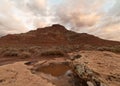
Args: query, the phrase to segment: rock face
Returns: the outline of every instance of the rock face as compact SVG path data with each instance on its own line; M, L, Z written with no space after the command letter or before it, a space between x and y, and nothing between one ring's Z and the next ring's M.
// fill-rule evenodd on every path
M66 46L70 45L75 46L73 45L78 45L82 48L84 45L88 45L93 46L91 45L98 46L105 46L112 45L110 46L115 45L120 45L120 42L117 42L105 40L99 38L92 35L91 35L84 33L78 33L71 31L67 30L64 26L58 24L54 24L56 25L53 25L49 27L42 28L38 28L37 30L30 31L26 33L10 35L5 36L0 38L0 46L18 46L16 47L25 46L35 46L33 45L38 46Z
M87 85L85 85L85 86L89 85L87 86L120 86L120 62L119 64L120 60L120 55L109 52L92 51L91 51L80 51L82 52L77 52L75 53L74 54L78 54L82 55L82 57L77 59L73 61L74 69L80 79L87 83ZM70 55L73 54L73 53L71 53Z

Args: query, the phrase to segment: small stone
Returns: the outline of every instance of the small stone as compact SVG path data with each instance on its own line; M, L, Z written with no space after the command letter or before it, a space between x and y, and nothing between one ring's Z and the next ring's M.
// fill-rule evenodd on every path
M87 81L88 86L94 86L94 85L91 81Z
M27 65L31 65L33 63L31 62L27 62L23 64Z
M76 56L71 56L70 59L73 60L78 59L83 56L79 55L74 55Z
M66 76L70 76L71 77L73 73L71 70L68 70L65 74Z
M75 55L74 58L77 59L81 58L83 56L79 55Z

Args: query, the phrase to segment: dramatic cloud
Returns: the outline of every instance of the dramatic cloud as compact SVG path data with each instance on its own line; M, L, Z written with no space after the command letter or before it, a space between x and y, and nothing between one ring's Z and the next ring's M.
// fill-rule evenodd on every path
M10 33L18 33L27 31L31 29L36 28L36 22L39 21L39 24L43 24L44 20L46 20L42 17L45 16L45 11L43 10L47 9L44 7L46 6L45 3L46 3L45 0L20 0L22 1L16 0L1 0L0 3L0 34L3 35Z
M58 6L59 7L53 10L55 10L55 14L54 12L55 18L54 17L53 21L56 22L60 23L69 27L73 27L71 29L78 32L85 32L96 35L103 38L108 39L115 40L119 40L120 42L120 37L118 37L120 32L120 14L119 16L120 10L119 12L120 5L120 1L118 0L75 0L77 1L70 0L66 0L66 1ZM51 8L53 8L52 6Z
M97 2L95 0L75 0L77 1L68 0L66 1L63 2L65 3L60 4L58 8L55 9L55 13L56 11L55 16L57 17L55 17L56 19L54 20L60 22L61 20L61 23L66 24L66 22L69 26L69 22L71 26L79 27L90 26L94 25L99 19L100 17L100 15L95 11L99 9L99 7L96 7ZM92 2L91 5L90 3L89 5L90 1Z
M16 33L25 32L29 30L39 28L37 27L42 27L50 25L54 23L59 23L66 26L67 27L72 30L78 32L84 32L96 35L103 38L107 39L116 40L120 41L119 32L120 34L120 9L119 11L120 5L120 0L74 0L76 1L70 0L20 0L1 0L0 3L0 35L4 35L10 33Z

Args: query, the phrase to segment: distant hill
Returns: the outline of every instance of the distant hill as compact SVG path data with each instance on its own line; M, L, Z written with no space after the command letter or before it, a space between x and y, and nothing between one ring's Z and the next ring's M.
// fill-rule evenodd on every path
M36 29L38 30L33 30L26 33L18 34L13 34L12 36L12 34L4 36L0 38L0 46L15 46L19 47L24 46L62 46L73 45L77 45L81 46L81 47L85 45L98 46L109 46L120 45L120 42L114 41L105 40L89 34L85 33L78 33L68 30L63 26L58 24L55 24L49 27L41 28Z

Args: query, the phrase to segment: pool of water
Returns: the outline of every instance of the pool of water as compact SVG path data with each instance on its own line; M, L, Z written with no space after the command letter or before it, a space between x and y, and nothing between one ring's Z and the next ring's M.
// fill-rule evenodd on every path
M49 74L53 76L58 77L64 75L69 69L70 71L69 63L60 63L56 64L52 63L51 64L39 67L36 72L41 72L47 74Z

